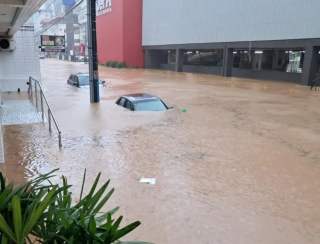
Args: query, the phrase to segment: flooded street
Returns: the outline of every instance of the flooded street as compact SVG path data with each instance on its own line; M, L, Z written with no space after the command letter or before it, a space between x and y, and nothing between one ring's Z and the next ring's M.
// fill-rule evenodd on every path
M308 87L287 83L228 78L217 76L136 69L113 69L100 67L100 77L108 82L107 87L101 87L101 104L89 104L89 88L78 88L67 85L66 81L71 72L87 71L87 65L47 59L41 63L42 80L46 95L62 131L63 149L59 151L56 134L49 135L47 125L39 124L3 126L5 158L5 164L0 166L11 180L18 183L38 173L43 173L55 168L60 168L60 173L68 177L76 194L80 191L83 171L87 169L89 182L102 170L104 179L110 178L116 192L106 209L119 205L127 221L140 220L143 224L126 239L148 241L159 244L203 244L318 244L320 240L320 92L310 91ZM131 112L115 105L116 98L123 94L145 92L160 96L173 109L166 112ZM141 177L156 178L156 185L146 185L139 182Z

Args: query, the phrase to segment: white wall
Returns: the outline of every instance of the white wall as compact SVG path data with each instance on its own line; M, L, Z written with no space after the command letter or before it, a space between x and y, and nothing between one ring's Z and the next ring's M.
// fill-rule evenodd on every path
M172 44L195 43L225 42L242 41L267 40L296 39L305 38L320 38L320 29L319 25L320 17L320 0L143 0L143 45L159 45Z
M26 82L28 81L28 77L32 76L38 79L40 78L40 70L39 51L36 45L36 41L34 36L34 32L29 30L22 30L17 32L14 36L15 45L16 47L14 51L8 52L0 52L0 85L1 91L15 91L19 88L23 91L27 90Z

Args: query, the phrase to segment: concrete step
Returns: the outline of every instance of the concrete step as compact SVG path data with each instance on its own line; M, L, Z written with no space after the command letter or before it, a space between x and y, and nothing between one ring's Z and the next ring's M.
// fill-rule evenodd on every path
M0 128L0 163L4 163L4 159L5 157L4 152L3 137L2 130L3 126L10 125L18 125L29 124L42 123L41 113L37 111L35 106L31 102L26 94L14 93L6 93L1 95L0 118L1 125Z
M25 124L40 123L42 122L41 115L36 109L34 105L28 100L5 100L1 106L1 124L4 125L12 125Z

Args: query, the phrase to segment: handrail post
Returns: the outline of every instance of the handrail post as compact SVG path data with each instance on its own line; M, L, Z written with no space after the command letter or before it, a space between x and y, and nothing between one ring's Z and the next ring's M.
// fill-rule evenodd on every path
M32 83L32 79L33 78L29 77L29 81L28 94L31 98L32 103L33 101L33 92Z
M59 148L62 148L62 144L61 131L59 131L58 134L59 144Z
M38 101L37 88L37 84L35 81L35 94L36 104L36 108L38 112Z
M51 120L51 111L49 107L48 109L48 122L50 135L52 133Z
M43 99L43 92L41 88L40 89L40 100L41 106L42 120L44 123L44 114Z

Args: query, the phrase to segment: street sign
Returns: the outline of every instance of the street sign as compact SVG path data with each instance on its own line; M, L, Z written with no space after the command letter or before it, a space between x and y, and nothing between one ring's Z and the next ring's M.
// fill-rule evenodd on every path
M61 36L45 35L41 35L41 51L44 52L65 52L65 36Z

